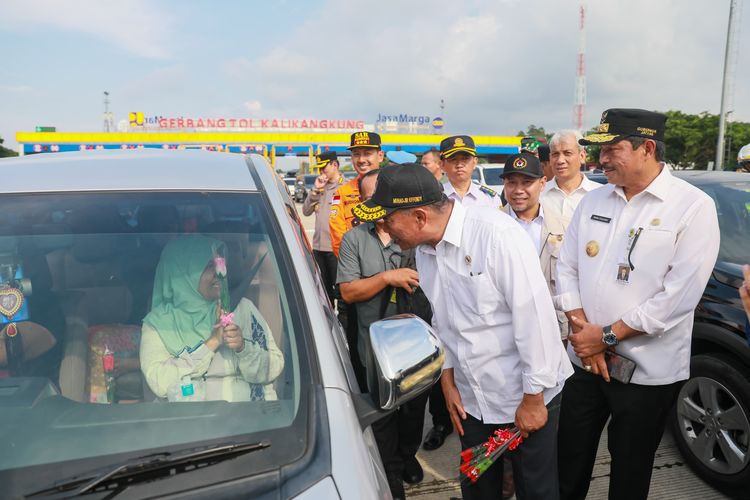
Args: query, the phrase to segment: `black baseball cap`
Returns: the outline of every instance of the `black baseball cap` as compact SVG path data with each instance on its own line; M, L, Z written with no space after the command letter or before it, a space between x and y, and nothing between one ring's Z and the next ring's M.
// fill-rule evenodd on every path
M666 124L666 114L639 109L611 108L603 112L600 122L595 133L586 136L578 142L582 145L602 145L611 144L631 136L663 141Z
M381 149L381 139L380 135L374 132L360 131L352 134L350 138L350 146L346 149L352 150L353 148L364 147Z
M453 136L443 139L440 144L440 154L442 158L449 158L460 151L476 157L476 150L474 141L470 136L464 135L460 135L458 136Z
M506 161L502 177L505 178L510 175L516 173L522 174L534 178L540 178L544 176L543 170L540 161L536 156L529 153L521 153L510 156Z
M369 222L378 220L398 209L415 207L427 205L440 201L444 197L441 185L427 169L416 163L406 163L399 165L389 165L381 168L378 175L376 188L372 198L355 206L352 212L360 221Z
M321 169L328 165L332 161L338 161L337 155L335 151L328 151L321 153L316 156L316 167Z
M540 145L537 151L539 156L539 160L542 161L549 161L550 159L550 146L546 144L541 144L543 145Z

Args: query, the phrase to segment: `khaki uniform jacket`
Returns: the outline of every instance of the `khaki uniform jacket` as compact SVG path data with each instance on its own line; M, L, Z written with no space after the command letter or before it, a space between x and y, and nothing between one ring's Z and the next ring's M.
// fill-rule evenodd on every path
M564 237L565 230L567 229L570 219L562 216L552 205L541 200L542 207L544 215L541 236L541 252L539 258L543 273L548 285L548 287L553 298L557 295L556 288L557 264ZM562 339L567 338L569 329L568 320L558 304L555 304L556 311ZM510 206L509 204L500 209L509 214Z
M302 211L305 216L309 216L315 211L315 227L312 244L314 250L331 252L332 248L329 222L331 205L335 192L344 183L344 178L342 174L337 181L329 182L322 188L322 192L316 192L315 189L311 189L304 201Z

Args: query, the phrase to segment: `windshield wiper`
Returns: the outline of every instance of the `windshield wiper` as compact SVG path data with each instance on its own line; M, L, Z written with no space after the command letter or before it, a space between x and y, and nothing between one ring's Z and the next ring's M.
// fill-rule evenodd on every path
M113 488L120 490L129 485L164 476L169 476L198 469L246 454L268 448L272 445L269 441L223 445L195 451L170 453L159 453L141 457L116 466L101 473L74 477L50 487L27 495L29 497L40 496L66 492L78 488L71 496L85 495L103 487L109 490Z

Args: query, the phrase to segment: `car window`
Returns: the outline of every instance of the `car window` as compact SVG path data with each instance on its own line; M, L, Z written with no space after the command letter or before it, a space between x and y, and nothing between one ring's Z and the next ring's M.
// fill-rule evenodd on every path
M169 447L251 434L263 439L273 431L295 437L283 452L295 453L306 446L302 381L310 382L309 361L301 338L306 317L285 243L266 200L260 193L150 193L4 195L0 201L0 328L13 321L22 340L21 357L11 343L0 341L0 423L13 430L17 440L0 444L0 470ZM227 340L218 327L223 321L234 334ZM208 347L217 330L221 340L215 352Z
M721 241L718 260L743 265L750 262L750 182L719 182L712 184L699 186L713 199L716 205L721 235Z
M504 169L499 167L488 167L483 169L483 173L485 178L485 183L490 186L503 184L503 180L502 176Z
M477 183L481 183L481 175L480 170L479 168L475 168L472 172L472 177L471 175L472 181L474 181Z

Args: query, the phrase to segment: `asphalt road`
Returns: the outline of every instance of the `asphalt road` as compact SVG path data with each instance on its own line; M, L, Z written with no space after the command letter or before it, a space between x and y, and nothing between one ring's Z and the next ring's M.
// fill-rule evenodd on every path
M656 453L649 498L656 500L672 500L693 499L708 500L729 498L716 490L696 476L687 465L676 446L671 435L667 430ZM408 498L423 500L446 500L461 496L457 478L460 446L457 434L453 433L447 438L445 443L440 449L430 452L420 449L417 456L425 472L424 480L420 483L406 488ZM588 496L590 500L606 499L609 483L609 470L610 460L607 448L606 428L600 442ZM314 218L303 216L300 203L297 207L311 241L314 227ZM425 436L431 427L430 415L426 413L424 431Z

